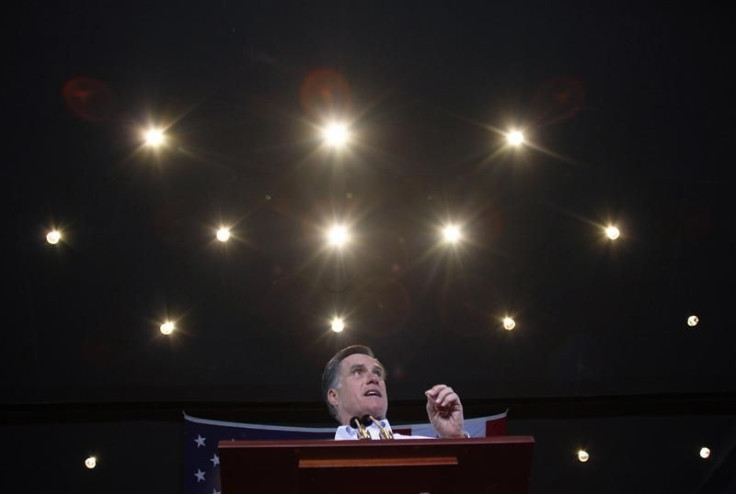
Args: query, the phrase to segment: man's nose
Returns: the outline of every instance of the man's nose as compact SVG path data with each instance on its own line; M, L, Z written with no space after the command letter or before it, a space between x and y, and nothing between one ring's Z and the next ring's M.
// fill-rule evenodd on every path
M374 383L378 384L379 383L379 379L377 375L373 373L368 373L368 377L367 382L370 383Z

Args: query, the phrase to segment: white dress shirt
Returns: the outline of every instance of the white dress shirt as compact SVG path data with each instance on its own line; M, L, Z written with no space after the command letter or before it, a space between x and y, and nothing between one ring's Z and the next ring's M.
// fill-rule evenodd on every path
M344 425L337 428L335 436L335 440L358 440L358 430L350 425ZM434 439L428 436L408 435L393 433L390 424L387 419L378 420L382 427L387 430L392 432L394 439ZM381 439L380 434L380 428L375 424L373 423L365 427L372 439L377 440Z

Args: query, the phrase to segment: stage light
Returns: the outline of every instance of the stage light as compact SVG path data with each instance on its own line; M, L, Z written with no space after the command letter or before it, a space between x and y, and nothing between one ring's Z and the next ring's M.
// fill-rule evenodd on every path
M231 234L230 233L230 229L226 227L222 227L217 230L216 236L217 240L221 242L225 242L229 240Z
M332 147L340 148L346 145L350 138L350 134L347 125L335 122L337 123L332 123L323 129L323 137L326 144Z
M514 329L516 324L513 318L509 317L505 317L503 320L503 326L506 330L510 331Z
M612 240L617 240L620 236L620 230L615 226L610 225L605 228L605 233L608 238Z
M699 322L699 318L695 315L692 315L688 317L687 322L688 326L692 327L696 326Z
M461 239L462 235L461 231L459 227L451 224L452 225L446 225L442 230L442 234L445 241L449 243L454 244L458 243Z
M339 317L335 317L331 322L331 328L333 332L338 333L342 332L344 330L345 326L343 319Z
M87 458L86 458L84 462L86 468L90 469L94 469L96 467L96 463L97 463L96 457L92 456L91 456Z
M710 457L711 451L710 449L706 447L702 447L699 452L700 456L702 459L706 459Z
M163 144L165 139L163 131L159 129L155 128L150 128L144 132L144 138L146 145L153 147L158 147Z
M165 321L160 327L161 334L168 335L172 334L175 329L175 325L174 323L170 321Z
M589 454L586 450L580 449L577 453L578 460L583 463L588 461L589 459Z
M46 238L47 242L52 245L54 245L58 243L61 239L61 233L57 230L52 230L47 233Z
M525 139L523 133L519 131L512 131L507 134L507 140L509 144L515 147L519 147L523 144Z
M327 238L329 245L340 248L344 246L350 240L350 236L348 231L346 227L342 225L334 225L328 229L327 234Z

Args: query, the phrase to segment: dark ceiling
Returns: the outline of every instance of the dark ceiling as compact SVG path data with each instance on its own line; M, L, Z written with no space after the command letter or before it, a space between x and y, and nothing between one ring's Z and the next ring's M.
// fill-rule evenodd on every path
M342 345L359 342L372 345L390 372L389 390L394 399L417 399L430 384L447 381L467 399L522 397L735 392L734 329L729 321L734 226L730 182L733 87L725 72L733 44L722 11L620 4L563 6L556 3L389 3L73 1L25 5L17 26L12 70L6 71L10 159L5 164L8 229L6 320L2 348L2 392L6 403L105 402L167 400L319 401L319 376L326 360ZM350 148L338 153L323 146L317 130L331 114L350 120L354 136ZM323 229L333 218L352 224L355 239L341 254L324 248ZM465 241L454 249L438 245L438 227L448 219L464 224ZM166 127L168 141L158 152L142 146L141 132L149 123ZM504 133L513 128L524 129L529 144L515 150L505 144ZM222 245L213 236L218 224L232 224L234 239ZM346 331L334 335L327 326L331 315L346 315ZM623 235L615 242L603 238L602 226L617 223ZM44 241L47 229L60 227L64 239L54 247ZM166 338L158 327L167 318L177 321L177 332ZM513 315L517 329L505 332L499 320ZM701 319L694 329L685 322L694 313Z

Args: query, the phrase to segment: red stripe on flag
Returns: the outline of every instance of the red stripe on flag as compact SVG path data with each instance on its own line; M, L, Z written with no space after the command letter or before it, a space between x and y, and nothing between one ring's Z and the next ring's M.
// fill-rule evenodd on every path
M506 416L498 419L486 421L486 437L499 436L505 436L507 432L506 429Z

